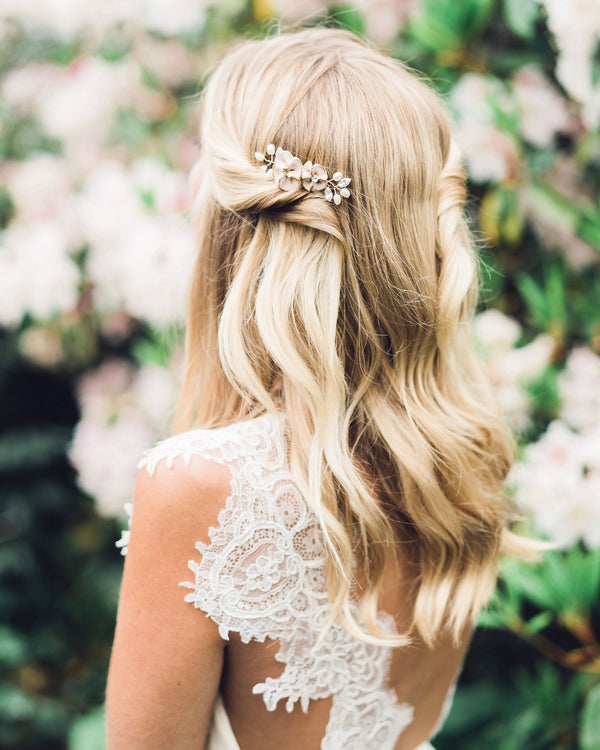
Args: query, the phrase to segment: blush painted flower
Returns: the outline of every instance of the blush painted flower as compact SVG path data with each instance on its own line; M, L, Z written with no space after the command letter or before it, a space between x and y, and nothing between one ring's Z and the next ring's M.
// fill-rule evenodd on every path
M300 182L302 175L302 162L298 157L294 157L290 152L279 147L276 152L272 170L274 179L278 187L289 192L299 187Z
M313 164L311 161L307 161L303 166L302 171L302 186L308 191L321 191L325 189L328 177L326 171L323 166L317 163Z

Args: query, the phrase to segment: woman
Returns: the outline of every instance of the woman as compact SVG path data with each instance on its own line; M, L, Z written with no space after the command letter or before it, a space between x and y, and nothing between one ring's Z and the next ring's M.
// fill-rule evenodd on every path
M531 558L539 546L507 529L514 515L502 487L516 449L473 349L469 327L478 299L477 262L464 212L465 176L442 103L429 85L412 71L345 31L317 27L241 43L220 62L204 93L200 159L192 174L198 255L191 282L187 317L186 370L172 436L148 450L140 465L119 607L106 699L108 750L208 747L212 750L350 750L425 750L446 715L479 611L494 590L501 551Z

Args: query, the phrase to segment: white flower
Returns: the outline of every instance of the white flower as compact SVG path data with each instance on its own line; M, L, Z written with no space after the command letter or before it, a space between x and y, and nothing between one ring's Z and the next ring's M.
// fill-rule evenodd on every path
M178 382L178 377L169 369L153 364L149 364L141 367L136 376L133 383L133 391L140 410L145 416L156 431L160 434L167 433L174 409Z
M19 161L8 161L3 165L1 174L2 180L8 189L15 209L15 221L26 224L39 220L52 223L60 229L68 248L80 248L84 243L82 237L76 202L73 191L73 180L69 162L62 157L46 153L36 152L26 159Z
M508 376L520 382L532 381L540 377L545 368L550 364L555 345L554 339L549 334L540 334L528 344L514 349L507 353L503 360L503 367Z
M502 82L490 76L485 76L474 73L465 73L449 95L448 102L454 122L454 135L471 178L477 182L499 182L509 177L516 177L520 168L520 160L516 144L510 136L496 127L494 114L489 100L494 100L500 108L507 112L515 108L515 104Z
M95 57L82 57L73 61L67 68L63 69L61 79L57 79L52 87L47 87L39 93L35 108L45 130L55 137L66 140L73 138L88 137L90 133L94 133L95 137L102 139L108 134L114 115L119 107L130 102L135 88L140 88L139 73L138 68L128 63L111 64Z
M176 378L172 370L152 365L136 368L122 360L113 359L107 361L96 370L88 373L79 380L77 391L82 417L75 430L68 455L78 472L78 485L95 498L100 512L105 515L120 515L123 504L132 498L139 459L145 449L167 433L176 397Z
M475 317L474 324L474 332L480 344L482 344L490 354L499 349L505 351L515 346L521 336L522 330L520 325L515 319L508 316L496 309L491 308L482 312Z
M600 84L593 79L594 57L600 38L600 1L594 0L536 0L544 5L548 16L548 25L555 37L559 52L556 68L557 78L573 99L582 105L581 112L582 120L588 129L595 130L600 123Z
M545 334L541 334L525 346L515 347L521 336L521 327L517 321L494 309L483 311L475 317L473 329L474 339L480 350L501 411L513 429L519 432L525 431L531 424L530 411L531 407L530 398L526 391L527 383L538 378L550 362L555 345L553 339Z
M523 137L532 144L542 147L551 145L557 133L568 129L570 122L570 115L565 100L549 82L540 68L533 65L521 67L513 78L513 87L521 109L520 127Z
M24 112L33 111L40 96L45 91L60 86L64 78L64 68L50 63L29 62L20 67L15 67L7 71L0 83L0 91L5 102L13 108Z
M510 136L495 127L478 123L474 121L466 121L454 129L455 138L464 159L465 165L472 180L479 183L489 182L498 183L509 178L514 178L518 175L521 164L516 145Z
M152 120L162 117L172 105L171 98L142 84L140 64L134 58L126 58L118 62L110 63L98 57L82 55L74 60L67 66L31 63L10 72L2 83L2 92L10 104L22 111L36 115L47 133L64 141L63 150L68 154L90 140L92 134L95 142L103 143L108 141L116 112L122 107L133 108Z
M99 511L103 515L113 516L121 514L124 503L132 499L137 473L137 463L144 450L156 439L155 434L140 416L129 411L120 414L112 423L104 424L85 419L79 422L76 427L68 456L78 472L78 483L80 487L94 497Z
M107 312L124 307L131 315L160 327L182 319L184 314L184 303L194 252L192 228L183 211L187 203L187 178L147 159L135 161L129 168L114 161L106 161L90 174L83 188L79 201L83 230L90 245L87 269L93 284L94 300L99 309Z
M171 0L167 3L162 0L143 0L139 5L138 17L144 27L160 33L165 36L174 36L203 27L206 19L206 9L211 3L206 0Z
M135 367L123 360L114 358L107 360L98 368L83 375L77 383L77 394L83 419L103 424L113 421L124 408L135 410L136 402L131 388L135 374Z
M298 188L302 177L302 161L297 157L293 156L290 152L279 147L275 154L275 158L272 170L274 179L277 186L283 190L288 191L294 190Z
M0 323L11 326L19 324L25 313L29 313L37 320L46 320L57 314L73 310L78 303L80 274L77 265L67 252L68 239L64 235L57 223L52 221L39 221L26 224L13 221L5 231L0 246Z
M206 19L206 10L212 3L207 0L171 0L167 3L162 0L124 0L120 2L107 2L103 0L57 0L4 0L3 17L17 19L27 27L43 29L62 39L71 39L80 33L85 44L90 47L96 46L110 28L124 23L133 28L133 32L145 28L167 36L175 36L203 26Z
M489 75L483 75L471 72L467 72L462 76L450 93L448 103L456 123L475 122L481 126L495 124L495 116L490 102L495 101L503 110L508 111L516 109L514 103L503 82Z
M132 52L136 59L143 68L149 71L153 77L165 85L172 87L180 86L184 82L194 80L198 73L198 60L190 49L177 40L171 39L158 39L153 36L145 34L137 34L131 39L132 47Z
M600 545L600 445L600 431L590 436L581 436L573 432L561 421L557 420L550 423L546 432L537 443L526 446L522 460L516 463L509 472L508 482L515 490L515 499L518 505L530 514L537 528L564 547L572 546L581 538L590 549Z
M352 6L364 9L367 28L369 38L374 40L379 45L386 45L396 37L413 15L417 13L419 9L418 0L395 0L391 2L387 0L356 0Z
M600 357L587 348L578 347L571 352L565 366L558 379L559 392L561 399L560 417L572 428L584 434L589 434L595 431L600 424Z

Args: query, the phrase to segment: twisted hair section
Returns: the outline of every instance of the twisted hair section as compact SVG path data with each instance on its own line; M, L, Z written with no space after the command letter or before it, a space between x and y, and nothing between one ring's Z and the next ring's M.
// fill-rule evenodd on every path
M471 325L480 290L475 244L465 214L465 174L442 101L418 74L345 31L317 27L239 44L218 65L203 95L201 177L192 210L198 250L188 303L185 376L176 414L174 432L200 425L219 426L268 411L286 411L290 428L290 468L305 499L320 520L326 545L328 589L335 613L357 637L377 643L404 645L416 634L430 645L445 630L458 642L493 592L501 551L534 560L543 545L513 533L508 526L517 518L502 486L517 449L472 344ZM253 155L270 142L352 178L352 197L335 207L316 192L280 190L258 167ZM388 635L376 623L386 567L399 551L412 593L412 623L403 633ZM349 603L357 594L367 634L351 613Z

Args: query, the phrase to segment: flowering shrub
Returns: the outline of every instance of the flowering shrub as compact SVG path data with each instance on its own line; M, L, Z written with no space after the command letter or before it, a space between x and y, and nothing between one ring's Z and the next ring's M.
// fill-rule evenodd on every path
M507 482L526 529L561 545L536 566L504 560L497 595L482 616L451 713L435 747L444 748L596 748L600 731L600 250L600 0L375 0L345 4L253 0L131 0L125 3L6 0L0 22L0 355L0 467L6 476L7 499L2 514L0 661L7 672L0 694L0 745L79 749L101 747L103 689L117 598L121 559L114 545L124 502L130 499L142 449L168 433L180 376L182 317L193 247L189 215L188 179L197 155L195 103L202 75L218 51L241 33L263 34L273 18L339 24L365 35L426 74L445 97L471 182L470 213L480 238L484 288L473 334L521 453Z

